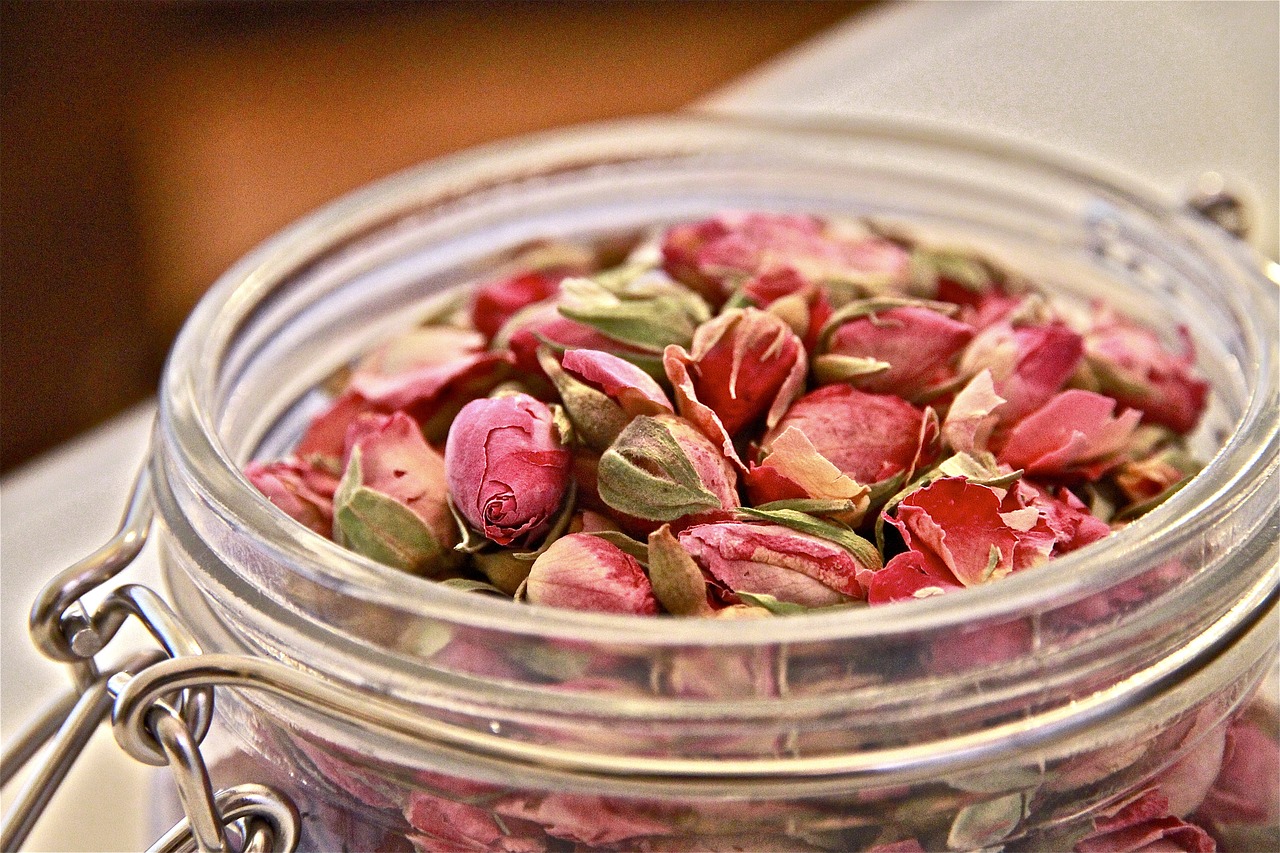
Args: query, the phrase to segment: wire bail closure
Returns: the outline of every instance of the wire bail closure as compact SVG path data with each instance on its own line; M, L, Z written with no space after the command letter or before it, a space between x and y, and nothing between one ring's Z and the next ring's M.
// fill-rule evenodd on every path
M136 559L148 540L155 513L149 466L145 464L133 486L118 532L100 548L55 576L39 593L30 613L29 628L34 645L47 657L70 666L74 688L50 703L6 746L0 764L0 784L6 785L44 749L2 823L0 850L18 850L98 726L116 709L121 694L135 676L162 662L201 655L202 650L182 621L156 592L145 586L127 583L111 591L91 614L81 599L110 581ZM294 852L299 838L299 812L285 796L263 785L242 785L215 793L199 747L211 725L214 699L213 685L192 685L155 698L134 722L139 731L129 733L129 740L150 748L126 750L137 759L156 766L171 768L186 817L154 844L152 851L219 853L226 850ZM130 618L138 620L161 648L137 653L117 665L103 666L97 658ZM117 740L125 735L117 722Z

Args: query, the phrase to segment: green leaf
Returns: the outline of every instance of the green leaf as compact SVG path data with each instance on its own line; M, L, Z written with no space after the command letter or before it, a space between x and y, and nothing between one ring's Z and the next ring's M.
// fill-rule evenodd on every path
M844 526L818 519L806 513L789 509L775 510L763 510L758 508L742 507L737 512L740 517L769 521L797 531L832 541L850 553L861 566L875 570L881 568L883 564L881 553L874 544Z
M490 583L466 578L451 578L438 582L443 586L465 592L475 592L499 596L503 598L510 598L506 592Z
M792 615L807 612L813 608L791 602L782 601L771 595L754 593L738 590L734 594L745 603L762 608L776 615Z

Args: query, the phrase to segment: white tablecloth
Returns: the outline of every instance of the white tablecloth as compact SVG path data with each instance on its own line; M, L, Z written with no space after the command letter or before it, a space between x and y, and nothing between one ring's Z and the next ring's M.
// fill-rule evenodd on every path
M1176 197L1203 171L1219 171L1235 182L1257 214L1254 242L1273 258L1277 253L1277 102L1277 4L1057 3L893 3L856 17L743 79L707 103L711 108L732 111L855 113L907 116L1033 140L1129 170ZM152 407L147 403L6 477L0 487L0 727L7 736L65 681L61 669L40 657L26 640L26 610L45 578L88 553L115 531L135 471L144 455ZM151 843L155 831L145 817L153 772L122 756L106 729L101 730L26 846L33 850L139 850ZM154 558L146 554L127 576L145 582L156 574Z

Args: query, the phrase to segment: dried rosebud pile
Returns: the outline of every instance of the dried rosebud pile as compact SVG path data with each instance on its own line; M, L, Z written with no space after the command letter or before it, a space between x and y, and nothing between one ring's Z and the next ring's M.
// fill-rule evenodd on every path
M1183 440L1202 414L1208 385L1194 375L1189 340L1173 353L1150 331L1098 304L1089 313L1057 305L1020 279L975 255L926 248L862 224L797 215L745 213L670 227L607 268L590 251L567 245L542 246L517 259L508 275L478 287L467 310L387 342L347 371L343 390L311 424L290 459L249 465L246 474L282 510L317 532L375 560L456 586L547 605L608 612L736 617L926 597L993 581L1095 542L1163 500L1198 470Z

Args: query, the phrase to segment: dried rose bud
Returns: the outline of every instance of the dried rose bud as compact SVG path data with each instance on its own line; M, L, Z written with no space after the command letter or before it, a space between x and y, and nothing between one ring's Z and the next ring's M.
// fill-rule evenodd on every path
M1208 392L1208 383L1193 375L1194 348L1187 330L1181 328L1183 355L1175 355L1164 347L1153 331L1132 323L1109 309L1100 307L1096 310L1092 325L1084 335L1085 363L1098 390L1128 407L1140 410L1148 421L1167 426L1182 435L1195 427L1204 409Z
M556 540L534 562L525 585L525 597L531 603L580 610L616 613L657 614L657 605L650 582L639 562L617 546L598 536L583 533L565 535Z
M888 393L912 400L936 392L954 379L956 358L974 336L974 328L948 316L929 303L896 305L891 300L864 300L845 306L831 321L835 326L825 333L813 369L820 382L844 381L860 389L875 393Z
M496 853L542 853L548 848L545 834L537 824L516 818L499 819L488 810L478 806L434 795L420 789L411 790L402 811L413 830L409 837L417 850L492 851Z
M596 350L580 349L568 350L559 360L544 347L539 353L539 360L544 372L554 384L578 436L590 446L602 450L610 444L633 417L674 411L665 393L655 380L638 367L614 355Z
M562 444L548 406L527 394L516 394L472 401L462 408L449 430L444 457L449 492L459 513L476 529L499 545L530 544L547 531L559 512L568 486L571 454Z
M297 453L341 456L348 428L355 419L366 413L388 414L401 410L414 418L433 441L444 436L449 422L466 401L485 394L507 377L512 358L507 352L482 352L483 338L474 332L441 326L431 326L400 335L366 355L353 371L344 391L327 410L311 421L298 447Z
M850 508L833 516L838 520L853 526L860 524L870 504L870 487L860 483L846 474L819 452L800 428L791 425L772 439L763 463L752 465L745 475L744 480L752 504L758 506L778 501L798 499L810 499L849 502Z
M779 525L736 522L721 522L694 526L679 533L679 541L702 569L730 591L772 596L778 600L808 607L822 607L866 598L859 575L870 578L872 567L862 565L846 550L830 540L807 534Z
M512 264L520 271L478 287L472 299L469 311L472 324L487 340L491 340L508 320L523 308L557 295L561 281L568 276L589 274L595 263L594 254L586 248L566 243L549 243L536 246L522 253Z
M697 424L713 440L722 443L763 417L772 427L803 388L808 366L804 345L785 322L773 314L753 308L727 310L697 329L689 351L677 346L668 347L664 355L665 372L675 388L676 401L682 415Z
M970 482L962 477L944 477L907 495L897 506L894 517L886 518L900 532L909 550L921 553L923 572L937 578L950 578L965 587L982 584L1043 562L1048 559L1056 540L1055 535L1036 509L1030 507L1006 512L1002 506L1003 492L994 488Z
M913 471L933 460L936 455L937 421L931 410L923 411L896 396L868 394L843 384L822 387L799 398L763 440L760 467L771 466L773 445L789 429L799 430L816 450L840 471L858 483L870 486Z
M653 362L657 371L657 359L640 347L632 346L613 339L587 324L567 317L560 310L561 303L555 298L527 307L516 314L495 334L491 346L496 349L509 351L517 367L523 371L537 374L541 369L537 355L539 348L548 345L558 349L588 349L608 352L634 361L646 358Z
M1124 460L1122 455L1142 414L1131 408L1115 417L1116 400L1090 392L1072 389L1055 396L1045 406L1021 420L1009 431L1007 439L996 453L1000 461L1014 468L1020 468L1031 474L1051 476L1079 476L1093 481Z
M1228 724L1224 758L1221 768L1204 800L1194 815L1196 822L1204 822L1212 828L1239 825L1274 828L1280 821L1280 747L1277 743L1274 717L1255 705Z
M831 316L833 311L826 288L804 280L792 269L782 269L775 272L762 274L748 281L740 290L740 296L756 307L768 310L783 319L802 340L808 352L815 351L820 332Z
M1005 321L984 329L972 341L962 356L959 369L963 375L974 375L986 368L991 373L994 393L1007 402L997 413L1001 424L1013 423L1041 407L1062 389L1080 364L1083 354L1083 342L1080 336L1060 323L1014 327Z
M414 420L401 412L389 416L370 414L357 419L349 429L346 471L334 499L334 534L339 543L375 560L412 572L437 576L456 565L457 527L448 508L445 496L445 474L443 460L426 442Z
M881 292L894 287L905 287L909 279L909 256L906 250L889 240L864 233L844 233L840 225L809 216L768 213L726 214L711 220L673 227L663 237L664 266L674 276L698 290L714 305L721 305L736 288L755 277L792 269L805 282L851 284L871 292Z
M270 501L292 518L327 538L332 535L333 521L333 495L340 481L331 473L296 457L274 462L250 462L245 469L245 475Z
M990 370L984 368L956 394L949 407L941 428L943 440L957 453L977 454L987 452L991 438L999 421L998 409L1007 402L995 392Z
M632 420L600 458L597 474L598 494L608 506L624 515L653 522L674 521L690 516L701 517L730 510L738 506L735 471L720 449L687 420L673 415L640 416Z

